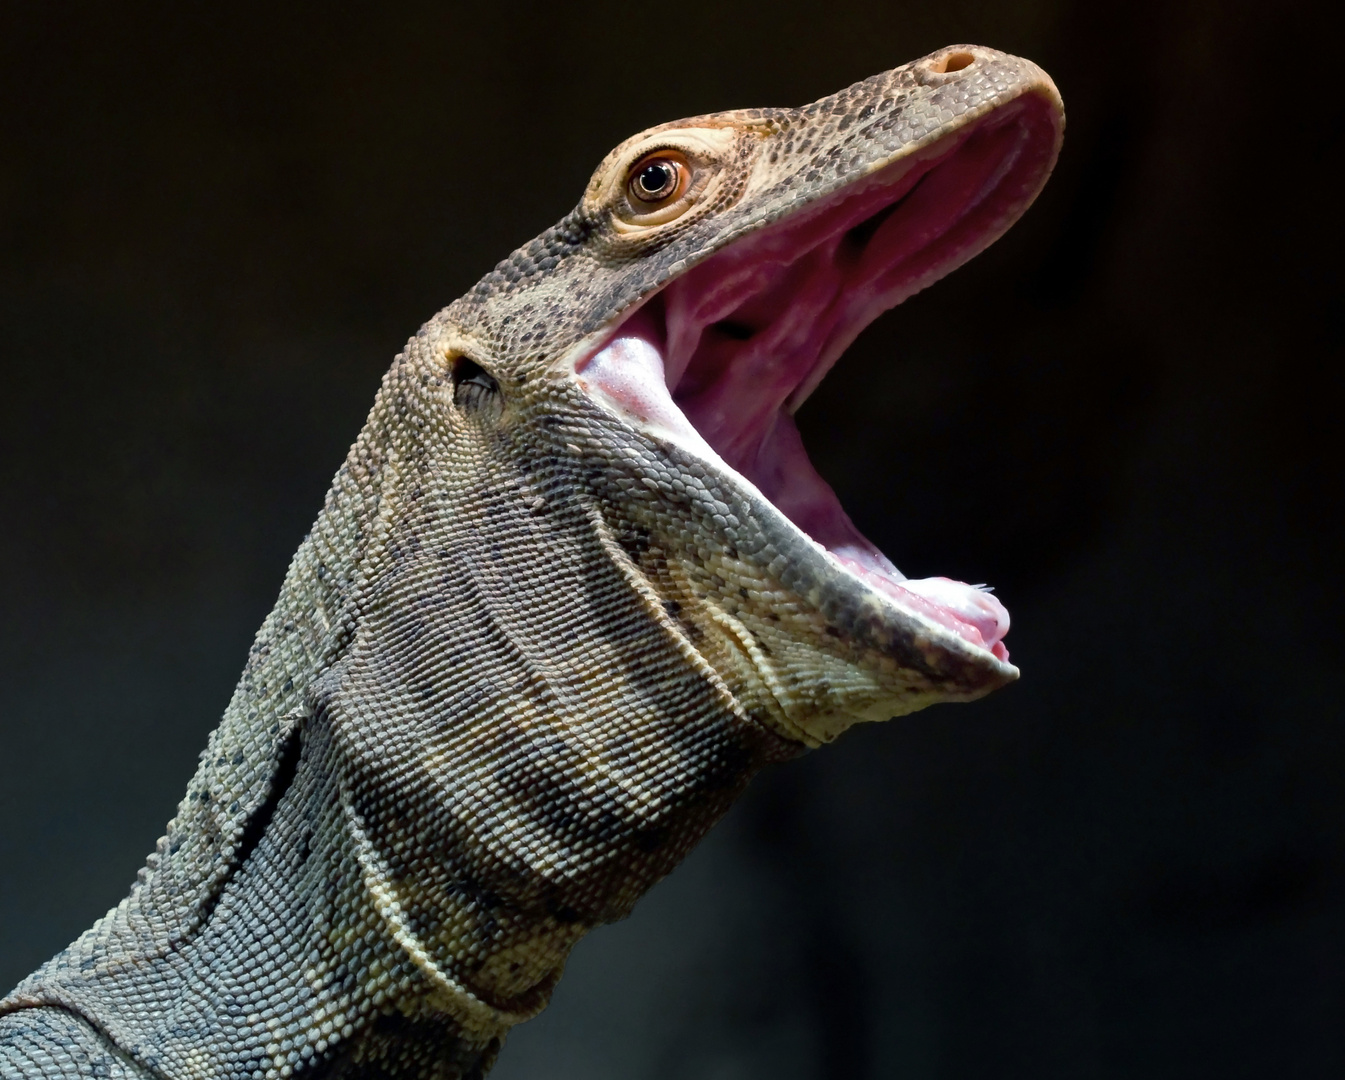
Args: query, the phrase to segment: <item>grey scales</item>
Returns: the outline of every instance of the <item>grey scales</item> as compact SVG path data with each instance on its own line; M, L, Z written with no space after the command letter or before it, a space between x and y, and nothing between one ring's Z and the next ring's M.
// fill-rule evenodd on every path
M396 358L252 647L239 683L174 816L125 900L0 1001L0 1075L6 1080L46 1077L173 1078L483 1077L511 1027L544 1009L573 945L593 927L619 919L708 832L761 767L830 742L851 725L981 696L1018 677L1003 642L1009 615L985 589L940 578L909 580L854 525L806 456L793 414L866 324L987 247L1025 211L1046 182L1061 144L1064 111L1052 80L1030 62L977 46L952 46L797 109L741 109L658 126L621 143L599 166L576 208L424 325Z

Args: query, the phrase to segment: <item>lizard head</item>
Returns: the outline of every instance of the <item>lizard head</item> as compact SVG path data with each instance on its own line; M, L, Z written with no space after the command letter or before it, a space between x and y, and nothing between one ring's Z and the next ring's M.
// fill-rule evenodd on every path
M623 142L599 166L575 212L501 264L448 313L443 345L454 367L458 408L532 446L591 501L595 521L660 619L717 673L747 710L790 738L815 746L860 720L886 719L936 702L974 699L1018 677L1004 644L1008 613L986 590L941 578L910 581L853 524L807 456L792 416L865 325L990 245L1029 207L1052 169L1063 130L1063 108L1052 81L1033 63L980 47L958 45L860 83L803 108L742 110L660 125Z

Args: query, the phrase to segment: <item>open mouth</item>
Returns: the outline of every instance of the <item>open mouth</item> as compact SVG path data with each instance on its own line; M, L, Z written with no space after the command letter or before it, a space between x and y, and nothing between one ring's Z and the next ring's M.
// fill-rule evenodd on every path
M1036 94L1026 94L913 154L909 154L722 248L669 282L629 314L603 343L575 366L585 391L624 419L740 477L850 575L903 611L934 624L1007 663L1008 612L986 589L941 577L910 581L852 523L833 491L809 460L792 416L858 334L878 316L972 257L1004 232L1029 205L1050 171L1056 139L1049 104Z

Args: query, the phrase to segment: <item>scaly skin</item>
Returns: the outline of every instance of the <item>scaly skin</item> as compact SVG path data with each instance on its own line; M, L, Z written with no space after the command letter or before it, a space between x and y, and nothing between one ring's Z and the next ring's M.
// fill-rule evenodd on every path
M851 724L981 695L1017 676L1007 661L887 599L825 554L733 470L693 453L589 392L583 366L636 304L736 240L791 220L1001 113L1023 130L1024 180L968 245L911 285L912 292L993 241L1035 197L1053 162L1064 118L1051 80L1027 61L961 46L872 78L803 109L736 111L657 127L619 146L598 169L579 206L424 326L397 358L252 648L239 685L174 818L126 900L0 1002L0 1073L4 1076L322 1077L368 1075L483 1076L510 1027L543 1009L574 943L594 926L620 918L697 843L761 767L832 739ZM682 152L693 175L688 197L664 211L632 207L628 176L649 149Z

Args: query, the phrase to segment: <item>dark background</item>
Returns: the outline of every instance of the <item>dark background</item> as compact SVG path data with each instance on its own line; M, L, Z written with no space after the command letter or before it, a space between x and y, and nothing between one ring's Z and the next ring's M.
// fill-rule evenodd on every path
M984 257L873 326L800 416L815 458L861 526L909 573L991 581L1015 615L1009 643L1024 679L990 699L851 732L835 746L762 776L724 825L625 922L581 943L549 1011L511 1036L498 1078L665 1078L1338 1077L1345 1075L1345 738L1340 701L1342 428L1340 51L1310 6L1182 2L700 2L354 6L0 3L0 983L9 986L119 900L176 805L259 625L392 356L423 320L571 206L606 149L647 124L724 107L800 104L940 46L972 40L1032 57L1056 77L1070 122L1058 173L1023 222Z

